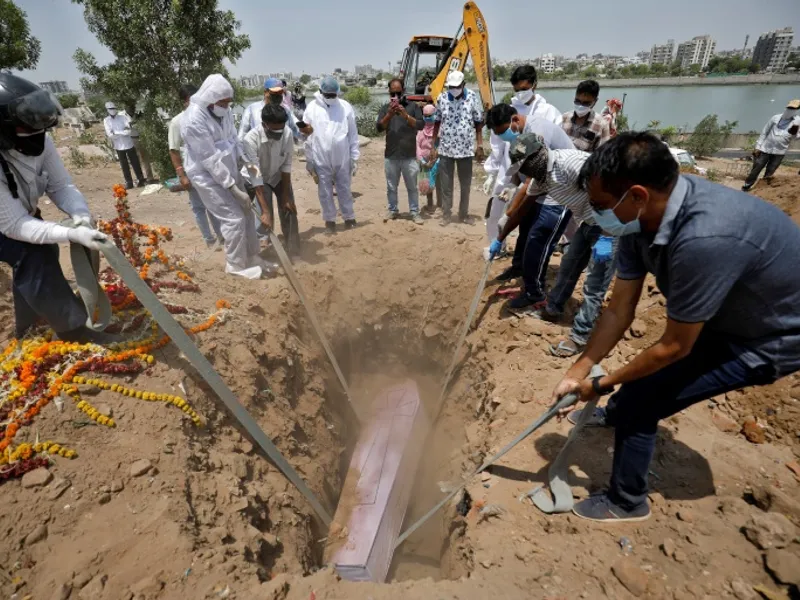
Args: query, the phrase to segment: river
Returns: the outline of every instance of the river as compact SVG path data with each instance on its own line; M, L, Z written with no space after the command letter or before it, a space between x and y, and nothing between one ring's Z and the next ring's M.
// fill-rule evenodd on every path
M621 99L627 93L624 110L632 129L643 129L652 120L660 121L660 127L673 126L689 131L707 114L717 114L721 123L727 120L738 122L733 132L744 133L754 130L759 132L770 117L783 111L787 102L794 98L800 98L800 85L771 84L767 85L729 85L665 86L621 88L611 87L601 89L597 110L601 109L606 99L614 97ZM569 89L545 89L540 92L551 103L563 111L571 109L574 99L574 91ZM388 102L388 94L377 93L372 96L374 101L379 103ZM496 102L500 101L506 92L496 91ZM252 99L244 103L250 104Z

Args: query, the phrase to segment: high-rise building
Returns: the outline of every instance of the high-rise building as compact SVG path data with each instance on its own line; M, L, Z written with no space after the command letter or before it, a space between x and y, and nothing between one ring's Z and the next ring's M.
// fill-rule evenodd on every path
M696 36L691 40L681 43L678 47L675 61L680 61L681 67L685 69L695 64L700 65L701 68L705 68L714 52L716 47L716 41L712 39L710 35Z
M649 62L650 65L659 64L669 65L674 61L676 46L674 39L669 39L666 44L660 45L653 45L650 53Z
M355 65L355 73L357 77L363 76L364 77L372 77L376 75L376 71L371 64L366 65Z
M546 54L542 54L540 61L540 68L542 72L547 73L554 73L556 66L556 61L555 57L551 52Z
M49 81L47 82L40 82L39 85L43 90L56 94L66 93L70 91L69 87L65 81Z
M791 51L793 40L793 29L790 27L773 31L760 35L755 47L753 54L753 63L758 64L762 70L771 72L783 70L787 63Z

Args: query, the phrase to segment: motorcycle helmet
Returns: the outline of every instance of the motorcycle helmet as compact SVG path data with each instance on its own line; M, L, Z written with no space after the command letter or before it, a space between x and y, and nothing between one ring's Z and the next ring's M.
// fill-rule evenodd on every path
M63 110L57 98L51 93L46 91L29 81L9 73L0 72L0 149L11 149L16 147L19 143L17 128L22 127L28 134L42 132L57 125L59 117Z

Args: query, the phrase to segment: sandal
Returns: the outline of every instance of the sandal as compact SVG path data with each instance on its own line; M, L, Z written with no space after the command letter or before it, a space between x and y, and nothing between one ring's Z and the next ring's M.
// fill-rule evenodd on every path
M551 355L561 358L569 358L582 353L585 346L577 343L572 340L563 340L554 346L550 345L550 351Z

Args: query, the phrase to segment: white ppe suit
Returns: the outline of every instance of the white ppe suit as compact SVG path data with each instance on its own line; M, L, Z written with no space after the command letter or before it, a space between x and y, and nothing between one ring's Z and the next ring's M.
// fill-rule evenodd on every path
M240 151L239 142L230 112L221 118L214 116L208 107L219 101L233 96L233 90L230 84L222 75L212 74L207 78L186 109L181 122L181 133L186 149L185 171L207 210L219 221L222 234L224 238L227 263L226 272L251 278L260 278L263 262L258 255L260 247L256 231L255 217L248 203L246 207L228 189L234 185L243 188L238 166Z
M306 143L306 153L310 168L314 169L319 179L318 190L323 220L327 222L336 222L336 207L334 203L333 192L334 183L338 194L339 206L343 218L347 221L355 218L351 188L352 170L360 155L357 129L354 110L348 102L341 99L327 100L318 91L304 113L303 121L313 127L314 131Z

